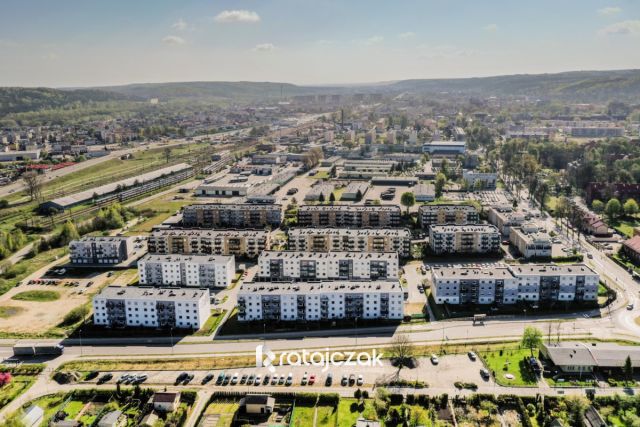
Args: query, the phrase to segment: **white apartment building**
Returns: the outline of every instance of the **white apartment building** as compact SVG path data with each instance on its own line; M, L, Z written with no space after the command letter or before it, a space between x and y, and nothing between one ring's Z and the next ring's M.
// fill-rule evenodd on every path
M496 226L480 224L481 225L434 225L429 228L429 247L434 254L447 254L460 253L487 254L500 252L500 234Z
M521 226L525 221L527 217L523 212L514 210L512 206L495 206L488 209L487 213L489 222L497 227L501 234L507 238L510 234L511 228Z
M70 260L72 264L81 265L117 264L125 261L132 255L134 247L134 237L106 236L85 236L78 240L74 240L69 243Z
M112 327L139 327L164 328L200 329L209 317L211 312L210 299L208 290L196 289L155 288L135 287L131 286L127 287L108 286L92 298L94 325Z
M399 266L397 252L378 252L374 253L354 252L311 252L289 251L263 251L258 260L259 271L258 276L260 280L282 281L297 280L305 281L328 280L376 280L397 279Z
M411 241L411 233L409 229L376 228L289 228L288 233L288 249L295 251L325 252L334 251L381 252L397 252L402 259L410 257Z
M143 285L191 287L202 288L226 288L231 286L235 273L235 256L203 255L167 255L147 254L138 261L139 282Z
M457 267L433 267L431 272L432 290L435 302L459 305L474 304L513 304L519 301L544 302L569 301L596 302L600 276L584 264L563 265L541 264L524 264L505 267L485 268L475 267L471 268Z
M270 234L267 230L215 230L193 229L173 229L159 228L152 231L147 240L148 252L154 254L180 254L211 255L231 255L255 258L269 246Z
M520 253L525 259L534 258L552 258L552 243L550 235L548 233L539 231L538 226L525 226L512 228L509 238L511 244L518 249Z
M487 190L492 190L496 189L497 183L497 173L486 173L473 171L464 169L463 172L463 181L466 181L467 189L471 191L476 189Z
M479 215L477 210L473 205L457 204L438 204L434 205L423 205L418 208L418 220L421 227L425 229L433 225L439 225L454 224L458 225L475 224L479 222Z
M238 320L244 321L319 321L337 319L364 319L401 320L404 315L404 292L398 281L381 281L371 282L338 281L336 282L296 282L244 283L238 293Z

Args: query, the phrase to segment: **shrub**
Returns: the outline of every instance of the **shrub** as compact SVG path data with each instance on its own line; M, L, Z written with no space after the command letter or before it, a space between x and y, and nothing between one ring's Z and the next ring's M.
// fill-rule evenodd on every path
M66 327L74 325L82 320L89 314L90 310L86 304L81 306L77 307L72 310L66 314L59 326Z

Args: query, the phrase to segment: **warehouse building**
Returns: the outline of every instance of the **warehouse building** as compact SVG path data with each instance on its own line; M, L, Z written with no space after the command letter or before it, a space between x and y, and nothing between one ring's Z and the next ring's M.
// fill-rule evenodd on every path
M164 288L158 289L142 287L124 287L110 286L105 288L92 299L94 325L118 328L123 327L136 327L198 329L203 327L211 312L209 291L200 289L171 289Z

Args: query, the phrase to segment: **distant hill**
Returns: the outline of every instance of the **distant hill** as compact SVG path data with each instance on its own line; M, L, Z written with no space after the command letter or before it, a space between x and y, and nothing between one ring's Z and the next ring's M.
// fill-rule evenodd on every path
M443 93L459 94L463 96L526 96L543 99L553 99L576 102L606 102L613 99L637 103L640 96L640 70L618 70L614 71L581 71L550 74L514 75L474 78L446 79L419 79L356 85L316 86L300 86L287 83L265 82L191 82L136 84L79 89L24 88L0 88L0 118L9 114L58 108L81 107L88 104L109 101L145 101L156 97L162 101L183 100L206 102L212 100L247 101L287 99L297 95L320 94L381 93L391 95L406 92L436 96Z
M559 99L588 102L605 101L616 99L636 100L640 94L640 70L622 70L618 71L581 71L550 74L493 76L495 77L453 79L428 79L406 80L395 82L388 85L387 89L401 92L436 93L446 92L482 96L527 96L551 99Z
M156 98L163 100L186 98L195 98L199 99L216 98L235 100L280 99L296 95L321 93L331 89L324 87L307 87L286 83L262 82L179 82L175 83L165 83L135 84L120 86L98 87L99 90L113 92L132 97L145 99Z
M121 94L93 89L62 90L47 88L29 88L7 87L0 87L0 117L7 114L34 111L62 107L66 107L77 104L82 104L126 99L127 97Z

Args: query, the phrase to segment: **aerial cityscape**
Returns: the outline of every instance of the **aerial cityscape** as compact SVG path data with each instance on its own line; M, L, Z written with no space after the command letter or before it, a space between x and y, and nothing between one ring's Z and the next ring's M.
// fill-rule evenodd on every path
M640 4L629 0L537 2L407 0L400 2L263 0L92 2L81 1L7 0L2 7L0 82L0 427L197 427L640 426L640 24Z

